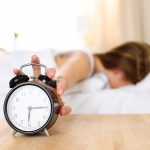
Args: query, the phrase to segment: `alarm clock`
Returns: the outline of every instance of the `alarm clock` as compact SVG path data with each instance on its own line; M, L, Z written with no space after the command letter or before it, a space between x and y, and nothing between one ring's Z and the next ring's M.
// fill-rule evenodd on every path
M53 126L53 125L56 121L58 117L59 112L59 108L56 90L55 91L56 85L56 80L54 80L50 79L47 75L47 68L45 65L41 64L30 63L28 64L22 65L20 68L20 74L11 79L9 83L10 88L12 88L7 95L5 99L3 108L4 110L4 115L8 124L14 129L13 135L14 135L18 132L24 134L36 134L40 132L44 132L47 136L49 136L48 129ZM34 65L46 68L45 69L45 73L44 75L40 75L37 77L33 76L29 77L25 74L22 71L23 68L27 66L32 66Z

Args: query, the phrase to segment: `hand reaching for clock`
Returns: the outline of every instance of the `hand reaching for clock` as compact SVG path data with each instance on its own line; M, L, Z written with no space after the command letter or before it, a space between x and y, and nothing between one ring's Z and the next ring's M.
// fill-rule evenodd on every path
M63 100L62 100L61 96L64 92L65 88L65 84L66 82L64 78L59 78L59 80L57 82L57 87L56 91L58 95L58 102L61 107L60 110L60 115L64 116L65 115L69 114L71 112L71 108L68 104L64 104ZM52 68L48 68L47 73L47 74L49 78L53 78L55 77L56 69ZM41 67L39 66L33 66L33 72L34 76L39 76L41 73ZM40 64L40 60L38 56L34 55L31 58L31 63L35 63ZM13 71L16 75L20 74L20 70L18 69L14 69Z

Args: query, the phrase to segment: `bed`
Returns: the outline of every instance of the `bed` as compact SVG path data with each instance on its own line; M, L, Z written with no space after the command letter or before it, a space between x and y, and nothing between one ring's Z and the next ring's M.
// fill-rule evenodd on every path
M150 113L150 72L144 79L135 85L131 85L123 87L118 89L114 89L106 88L105 82L103 82L105 79L102 74L96 74L90 78L76 85L66 92L63 96L63 100L68 103L72 106L72 113L75 114L126 114L131 113L129 114L142 113ZM9 90L8 83L10 79L14 76L11 70L15 67L18 67L23 64L30 62L30 59L33 54L39 55L41 59L41 63L42 63L50 67L57 67L55 63L54 56L56 52L54 49L46 49L44 50L40 50L36 52L26 51L9 53L5 51L0 51L0 117L4 116L3 115L3 105L4 99L6 95Z

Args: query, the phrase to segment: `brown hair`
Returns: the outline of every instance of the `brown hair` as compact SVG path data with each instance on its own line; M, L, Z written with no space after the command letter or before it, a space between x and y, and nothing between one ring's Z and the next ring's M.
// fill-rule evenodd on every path
M135 84L136 83L144 78L150 71L150 47L148 44L135 42L128 42L126 43L114 48L110 51L103 54L98 54L94 55L97 56L100 60L105 68L108 69L119 69L123 71L124 71L125 77L125 78Z

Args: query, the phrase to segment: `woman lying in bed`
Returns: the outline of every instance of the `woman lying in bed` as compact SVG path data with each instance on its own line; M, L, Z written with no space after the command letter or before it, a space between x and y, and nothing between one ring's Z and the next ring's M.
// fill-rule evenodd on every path
M57 65L58 63L58 70L53 69L49 68L48 73L49 78L53 78L57 79L57 92L60 96L61 95L74 84L83 80L95 73L100 72L104 73L107 77L109 83L112 88L117 88L128 85L133 84L135 84L144 78L150 71L150 46L146 44L142 43L133 42L129 42L114 48L109 52L102 54L98 54L91 56L93 55L88 52L84 51L78 51L65 54L63 54L57 55L56 60ZM70 106L65 104L65 105L61 102L60 102L62 105L60 113L61 115L65 115L70 113L71 112L71 108ZM33 57L32 55L32 62L36 63L40 63L40 58L39 60L38 56L34 55ZM36 67L34 67L34 75L38 76L40 73L40 68ZM18 69L14 69L14 74L19 74L19 70Z

